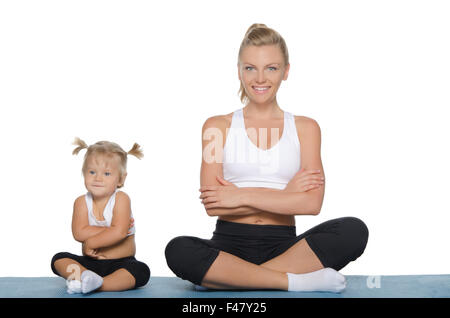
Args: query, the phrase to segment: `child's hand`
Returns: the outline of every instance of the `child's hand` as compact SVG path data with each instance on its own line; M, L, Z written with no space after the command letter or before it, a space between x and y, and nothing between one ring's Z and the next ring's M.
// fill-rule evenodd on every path
M97 256L97 251L98 250L89 248L85 241L82 245L82 253L85 257L86 256L93 258L96 258Z
M132 227L133 229L134 223L134 218L132 218L131 217L130 222L128 233L129 235L131 232Z
M101 249L95 249L89 248L88 244L86 242L88 241L84 241L82 245L82 253L85 257L86 256L99 260L103 260L108 258L104 256L105 255L99 254Z

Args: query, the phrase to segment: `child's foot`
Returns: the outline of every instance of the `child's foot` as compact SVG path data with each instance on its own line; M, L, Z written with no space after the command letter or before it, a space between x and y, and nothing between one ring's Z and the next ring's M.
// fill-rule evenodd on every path
M301 274L297 274L287 273L288 277L288 291L323 291L339 293L346 287L346 281L344 276L335 270L331 268L325 268L320 270L309 273Z
M88 293L93 291L101 287L103 283L103 278L94 272L89 270L85 270L81 275L81 290L83 294Z
M67 292L67 293L72 294L78 293L82 293L81 286L81 281L77 280L66 280Z

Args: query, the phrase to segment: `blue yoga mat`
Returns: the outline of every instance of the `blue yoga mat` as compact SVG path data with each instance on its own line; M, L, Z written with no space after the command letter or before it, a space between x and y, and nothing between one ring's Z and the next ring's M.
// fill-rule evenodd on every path
M80 297L99 298L113 298L117 297L124 298L436 298L450 298L450 275L415 275L393 276L367 276L347 275L347 288L342 293L318 292L290 292L275 290L221 291L215 290L199 291L195 289L193 284L176 277L152 277L147 285L138 289L120 292L96 292L85 295L79 294L67 294L65 280L60 277L0 277L0 298L76 298Z

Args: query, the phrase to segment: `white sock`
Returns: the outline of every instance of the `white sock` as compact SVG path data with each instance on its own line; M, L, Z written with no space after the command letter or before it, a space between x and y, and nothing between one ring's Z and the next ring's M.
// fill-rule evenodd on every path
M335 270L331 268L325 268L320 270L309 273L301 274L297 274L287 273L288 279L288 291L325 291L338 293L345 289L346 285L346 281L344 276Z
M81 281L77 280L66 280L67 291L69 294L82 293L81 286Z
M85 270L81 275L81 287L82 293L88 293L97 289L102 286L103 282L103 278L94 272L89 270Z

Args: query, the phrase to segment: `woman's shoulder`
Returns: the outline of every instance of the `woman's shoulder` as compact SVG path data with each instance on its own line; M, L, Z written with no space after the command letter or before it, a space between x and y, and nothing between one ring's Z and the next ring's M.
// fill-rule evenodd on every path
M308 124L309 123L313 123L317 121L312 118L306 116L294 115L295 121L299 123L304 123Z
M305 116L296 116L294 115L297 132L299 139L300 139L304 136L309 136L313 134L320 134L320 127L318 123L315 119Z
M223 115L217 115L207 118L203 125L203 129L202 130L204 131L209 128L218 128L222 130L226 130L225 129L230 127L233 114L233 112L231 112L231 113Z
M314 119L306 116L300 116L294 115L295 123L297 127L297 129L308 128L312 129L315 127L319 127L319 126L318 122Z

